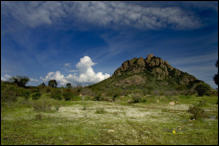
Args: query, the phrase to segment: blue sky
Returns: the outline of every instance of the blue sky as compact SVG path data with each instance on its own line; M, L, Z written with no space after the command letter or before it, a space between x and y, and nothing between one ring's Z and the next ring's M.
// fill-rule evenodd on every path
M215 65L218 55L218 2L107 2L62 2L56 1L54 2L1 2L1 79L6 80L11 76L20 75L24 75L31 78L30 85L37 85L50 79L56 79L60 85L65 85L68 81L75 85L81 84L82 85L95 83L107 78L125 61L134 57L142 57L146 58L147 54L151 53L166 60L173 66L189 73L206 82L216 89L212 78L217 72Z

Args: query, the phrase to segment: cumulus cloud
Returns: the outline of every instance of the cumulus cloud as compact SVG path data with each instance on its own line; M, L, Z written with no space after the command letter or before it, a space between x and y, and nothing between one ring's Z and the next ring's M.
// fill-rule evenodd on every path
M33 82L38 82L39 80L38 79L30 78L30 81Z
M10 75L6 74L3 76L1 76L1 80L3 81L7 81L12 77Z
M193 14L184 10L178 6L167 6L163 7L155 6L138 5L133 3L121 2L61 2L55 1L57 2L4 2L2 7L5 14L9 14L19 21L31 27L36 27L40 25L47 24L52 24L57 22L57 21L61 22L59 19L66 18L70 21L74 22L78 21L96 25L104 27L110 27L117 28L121 26L125 26L132 27L140 29L158 29L168 27L176 29L191 29L200 27L201 23L197 17Z
M57 72L50 72L44 77L46 78L42 78L41 76L41 80L45 81L43 82L48 82L50 80L54 79L58 82L59 82L61 86L64 86L67 82L68 84L68 80L66 80L65 76L63 74L62 75L60 71L55 71Z
M49 80L54 79L62 86L65 86L67 82L68 83L72 83L72 85L78 85L78 84L82 85L86 85L99 82L110 77L110 75L106 73L98 72L97 73L93 70L92 66L96 65L95 64L91 59L89 56L85 56L79 59L81 60L76 64L76 70L73 71L77 72L79 73L75 74L77 73L65 75L63 74L59 71L53 72L49 72L43 79L41 76L41 80L45 81L43 82L48 82Z

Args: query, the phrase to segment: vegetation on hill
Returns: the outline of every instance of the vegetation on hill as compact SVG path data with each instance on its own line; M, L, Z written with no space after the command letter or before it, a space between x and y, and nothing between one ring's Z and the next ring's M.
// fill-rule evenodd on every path
M205 95L214 94L215 90L211 88L208 84L185 72L179 70L175 68L170 65L165 61L158 57L156 57L151 54L149 54L146 59L141 58L134 58L130 60L125 61L122 66L117 69L111 77L103 81L93 85L86 87L94 94L104 94L110 96L116 93L117 94L126 96L130 94L151 95L172 95L181 94L188 95L197 94L200 96Z

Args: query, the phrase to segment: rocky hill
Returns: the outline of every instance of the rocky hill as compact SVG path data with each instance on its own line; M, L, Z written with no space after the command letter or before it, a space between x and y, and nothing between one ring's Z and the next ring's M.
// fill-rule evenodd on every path
M194 76L173 67L166 61L163 60L159 57L149 54L145 59L141 57L139 58L134 58L130 60L125 61L114 73L111 77L101 82L94 85L87 87L94 92L100 92L109 95L117 94L121 95L125 95L133 93L144 94L144 95L151 94L193 94L197 92L196 87L201 84L208 87L210 90L210 86L195 77Z

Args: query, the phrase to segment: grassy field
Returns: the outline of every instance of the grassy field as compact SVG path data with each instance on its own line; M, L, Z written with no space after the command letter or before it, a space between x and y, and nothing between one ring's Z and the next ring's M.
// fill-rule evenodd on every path
M85 144L218 144L218 106L216 103L219 97L208 97L180 96L168 98L169 97L160 96L156 97L148 96L146 103L128 103L129 97L124 97L118 98L115 102L99 101L93 101L89 100L83 101L58 101L45 97L35 101L21 98L15 103L4 105L2 105L1 118L1 144ZM204 101L203 107L206 116L199 120L190 120L190 115L187 111L190 105L199 103L199 101ZM47 111L37 110L33 107L39 106L44 104L52 106L53 110ZM169 101L175 101L176 105L170 105Z

